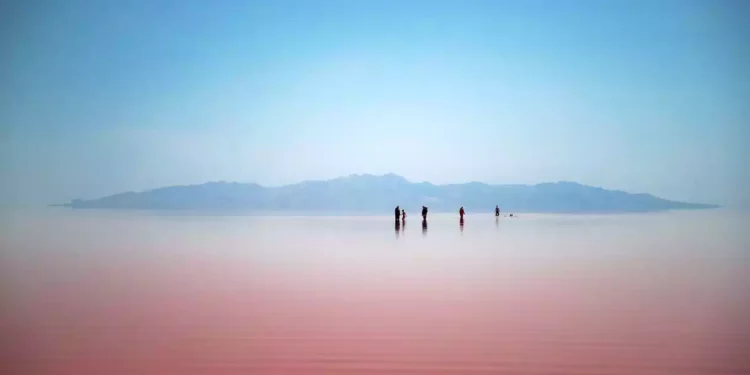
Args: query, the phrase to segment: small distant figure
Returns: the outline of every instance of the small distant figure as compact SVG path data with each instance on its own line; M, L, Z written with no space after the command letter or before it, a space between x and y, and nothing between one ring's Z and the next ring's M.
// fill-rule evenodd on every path
M514 217L514 215L512 213L508 216L513 217Z
M463 207L461 207L459 211L460 218L463 223L463 217L464 219L465 212Z
M400 212L401 211L399 206L396 206L395 211L395 221L398 222L399 222Z
M426 206L422 206L422 210L421 214L423 218L423 221L426 221L427 214L428 212L428 208Z
M403 208L401 211L401 218L403 222L405 222L406 216L405 210Z
M495 216L498 217L500 216L500 211L499 206L496 205L495 212Z

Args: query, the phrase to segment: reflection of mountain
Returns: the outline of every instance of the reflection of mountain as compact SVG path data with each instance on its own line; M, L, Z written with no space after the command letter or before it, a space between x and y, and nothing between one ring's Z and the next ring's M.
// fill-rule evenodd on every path
M77 208L148 209L227 209L309 211L346 211L391 213L394 206L412 207L415 214L422 205L429 206L430 212L453 211L462 205L470 212L484 211L491 213L498 204L503 211L528 212L628 212L710 208L717 206L711 205L676 202L662 199L646 194L632 194L583 185L571 182L545 183L534 185L491 185L475 182L462 184L436 185L427 182L411 183L404 178L393 174L378 176L364 174L338 178L326 181L308 181L280 187L264 187L254 184L211 182L198 185L166 187L142 192L128 192L92 200L74 200L65 206Z

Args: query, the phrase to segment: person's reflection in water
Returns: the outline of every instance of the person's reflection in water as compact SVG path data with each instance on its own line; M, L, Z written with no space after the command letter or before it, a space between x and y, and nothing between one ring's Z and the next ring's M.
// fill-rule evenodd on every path
M427 234L427 228L428 230L427 224L427 220L425 219L423 219L422 224L422 232L423 236L426 236Z
M395 224L395 228L396 238L398 239L400 235L401 231L401 226L399 221L396 221Z
M497 215L495 218L495 224L498 229L499 227L499 218Z
M464 219L462 216L460 219L460 230L462 235L463 235L464 227Z

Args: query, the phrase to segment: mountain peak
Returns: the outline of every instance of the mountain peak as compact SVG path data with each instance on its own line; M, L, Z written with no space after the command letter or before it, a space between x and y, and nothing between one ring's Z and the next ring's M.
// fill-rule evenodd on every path
M343 176L333 179L334 180L370 180L372 181L379 180L396 181L405 182L409 183L407 179L399 175L393 173L389 173L381 175L375 175L367 173L362 174L351 174L347 176Z
M389 174L385 174L381 177L390 180L395 180L408 183L409 182L405 177L398 175L394 173L387 173Z

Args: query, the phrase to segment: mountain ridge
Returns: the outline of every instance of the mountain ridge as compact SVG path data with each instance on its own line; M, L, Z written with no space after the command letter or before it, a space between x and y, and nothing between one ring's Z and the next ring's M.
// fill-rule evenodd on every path
M75 199L63 205L71 208L183 210L216 210L315 211L339 210L355 212L389 212L397 205L416 209L422 205L429 206L432 212L452 211L462 206L471 211L491 212L497 204L504 211L527 212L589 213L598 212L644 212L677 209L697 209L716 208L718 205L679 202L660 198L644 193L631 193L585 185L571 181L546 182L533 185L506 184L489 184L477 181L438 185L427 182L412 182L399 175L389 173L383 175L353 174L326 180L312 180L281 186L267 187L254 183L211 181L200 184L168 186L137 192L131 191L89 200Z

